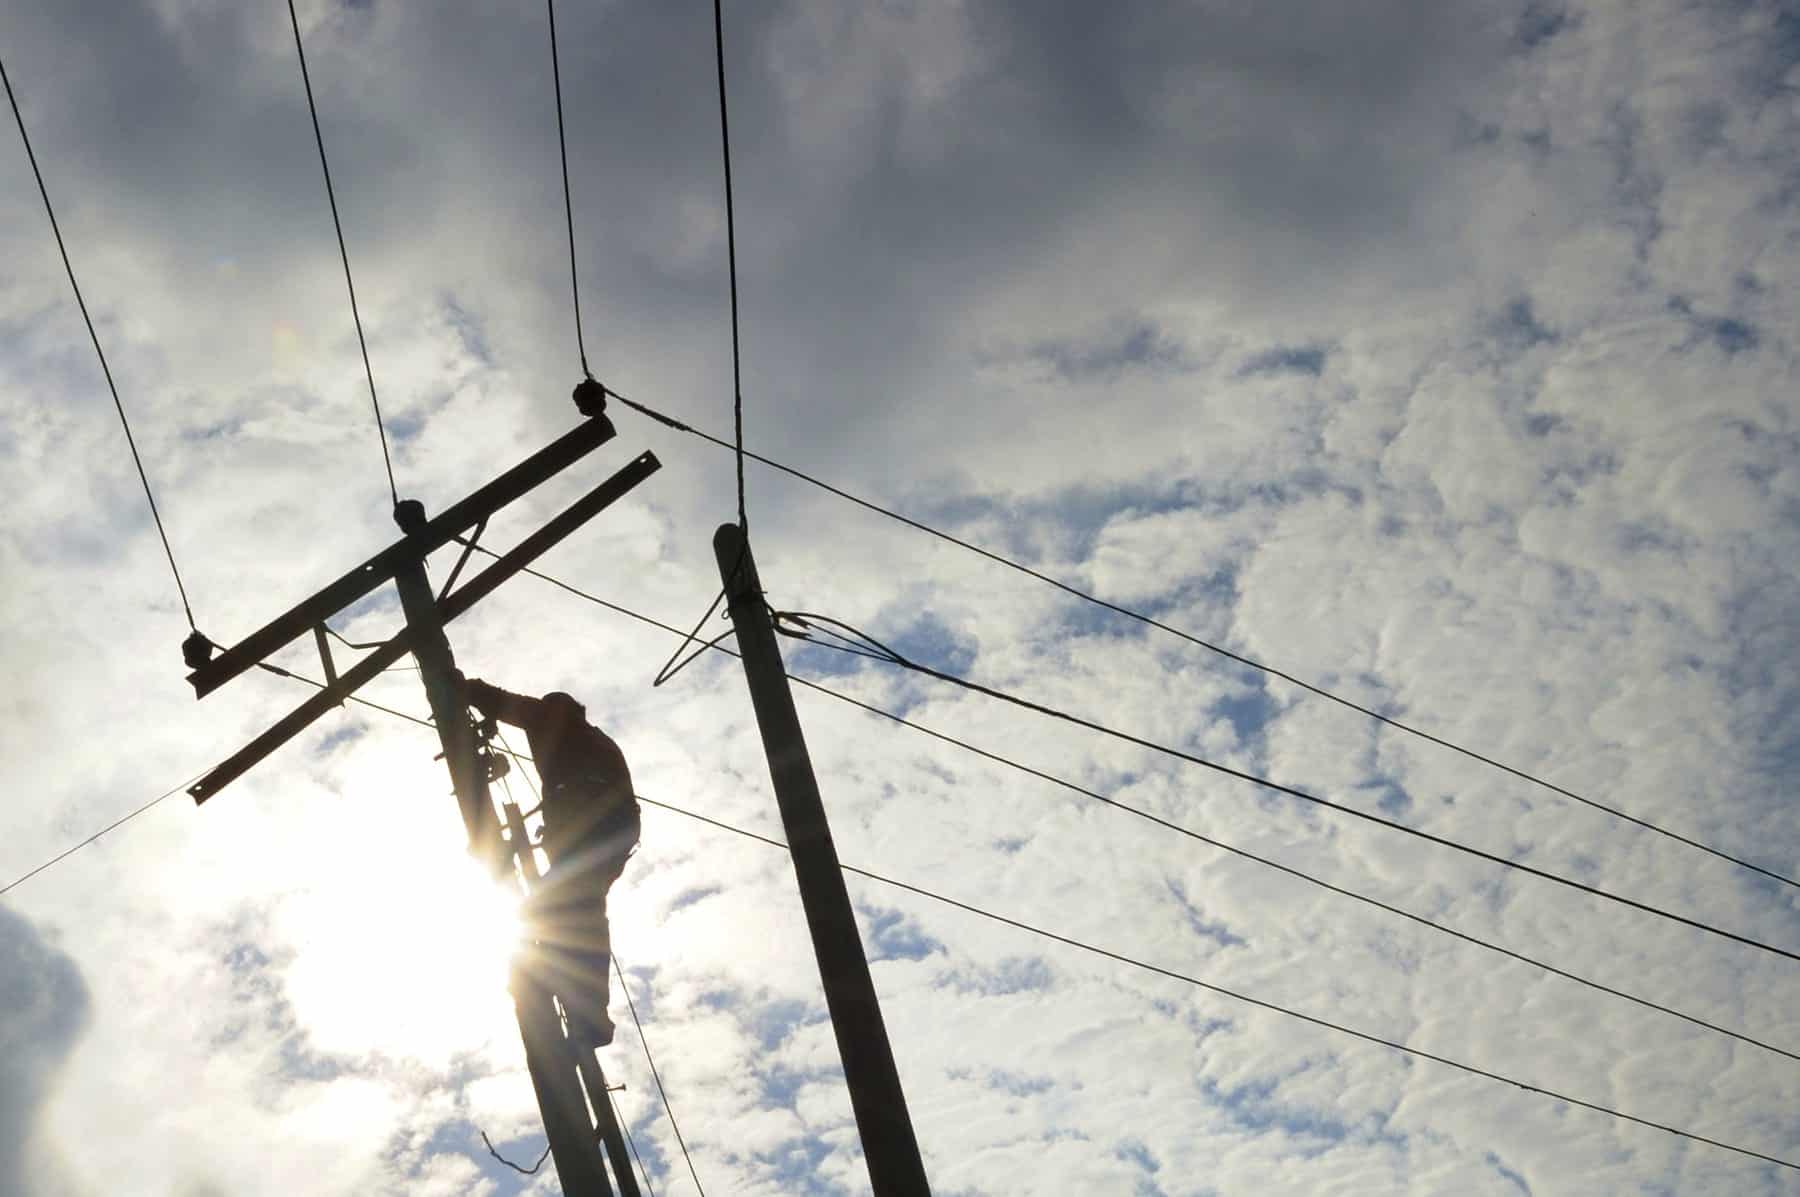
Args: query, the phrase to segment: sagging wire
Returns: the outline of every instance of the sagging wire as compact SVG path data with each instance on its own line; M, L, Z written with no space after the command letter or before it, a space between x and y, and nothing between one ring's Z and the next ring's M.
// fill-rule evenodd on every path
M1127 743L1181 760L1321 808L1363 821L1648 914L1799 963L1800 952L1789 950L1644 902L1393 820L1152 740L914 661L860 629L840 620L810 612L780 612L779 622L794 624L801 632L830 627L836 643L802 634L797 637L835 650L870 657Z
M490 1155L502 1164L523 1175L530 1176L536 1174L550 1154L550 1148L548 1144L538 1159L530 1168L526 1168L506 1158L496 1149L485 1132L481 1131L480 1136Z

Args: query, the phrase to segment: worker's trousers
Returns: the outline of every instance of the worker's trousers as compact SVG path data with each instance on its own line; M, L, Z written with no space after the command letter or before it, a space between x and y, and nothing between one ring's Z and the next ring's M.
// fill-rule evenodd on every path
M552 827L547 837L551 860L544 882L532 899L531 921L550 974L550 984L573 1023L585 1024L586 1029L611 1028L608 1015L611 944L607 906L608 890L620 876L640 837L640 816L635 800L587 827L578 838L558 836Z

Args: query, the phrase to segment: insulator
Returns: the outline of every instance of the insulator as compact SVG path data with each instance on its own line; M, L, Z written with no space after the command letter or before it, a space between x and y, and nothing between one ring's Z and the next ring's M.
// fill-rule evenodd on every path
M396 503L393 514L396 524L408 535L415 535L423 532L428 522L423 503L415 499L404 499Z
M181 648L184 662L191 669L199 669L209 662L212 654L213 644L204 634L196 630L183 640Z
M583 416L594 417L604 413L606 406L606 387L591 376L577 384L572 393L572 397L576 407Z

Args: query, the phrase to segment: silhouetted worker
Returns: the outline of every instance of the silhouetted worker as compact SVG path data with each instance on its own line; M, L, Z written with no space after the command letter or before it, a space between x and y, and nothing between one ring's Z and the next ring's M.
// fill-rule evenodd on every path
M614 1025L608 1014L610 950L607 895L640 839L640 814L626 761L615 741L585 720L585 707L567 693L551 692L538 699L509 692L477 679L467 680L467 699L484 714L524 729L542 782L543 845L551 863L543 886L533 898L530 913L534 931L545 945L553 986L578 1036L603 1047L613 1041Z

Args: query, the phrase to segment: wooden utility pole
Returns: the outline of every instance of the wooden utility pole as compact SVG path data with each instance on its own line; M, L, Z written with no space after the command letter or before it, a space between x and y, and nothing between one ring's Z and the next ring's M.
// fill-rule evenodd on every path
M877 1197L928 1197L930 1190L884 1022L778 646L747 538L737 524L725 524L716 531L713 544L791 855L873 1189Z
M473 854L499 878L529 893L539 881L531 842L515 807L508 806L504 824L491 799L487 766L444 626L659 469L653 454L642 454L458 588L451 590L490 515L611 439L615 430L596 407L582 407L589 420L431 520L417 501L402 501L394 512L406 536L214 658L211 643L197 633L183 645L197 695L203 697L308 633L320 651L327 682L321 690L189 788L197 803L206 800L409 652L416 658ZM614 1197L601 1144L605 1144L620 1197L640 1197L593 1046L572 1037L559 1009L549 971L532 945L524 945L515 960L511 983L526 1059L560 1181L567 1197ZM330 656L324 622L390 579L398 591L407 626L340 674ZM429 553L454 541L466 546L441 595L433 595L424 564Z
M612 1197L600 1150L600 1142L619 1134L593 1047L573 1039L565 1031L531 945L522 945L509 980L518 1022L553 1161L566 1197ZM403 565L394 575L412 644L457 799L470 826L471 846L478 858L509 865L508 855L516 857L528 899L539 879L528 834L521 818L510 826L505 840L492 803L487 772L477 753L477 741L464 690L422 560ZM613 1156L621 1197L639 1197L635 1177L622 1149ZM591 1078L598 1080L592 1119L582 1086Z
M534 1038L554 1049L561 1045L574 1050L565 1052L577 1075L575 1085L564 1084L556 1094L548 1094L538 1079L540 1071L547 1077L567 1074L567 1069L557 1069L551 1060L544 1069L531 1069L548 1128L551 1105L565 1112L568 1123L584 1133L592 1131L582 1099L584 1089L598 1125L598 1136L618 1180L619 1197L641 1197L629 1155L613 1110L604 1075L592 1051L567 1039L560 1028L551 996L541 980L549 973L535 953L529 948L513 965L512 987L523 1031L528 1007L535 1026L544 1026L547 1032ZM530 841L519 807L509 802L503 806L503 816L527 890L535 892L541 879L531 850ZM565 1193L578 1191L564 1178ZM528 1061L534 1037L527 1035ZM559 1165L559 1178L568 1176ZM553 1154L556 1140L551 1138Z

